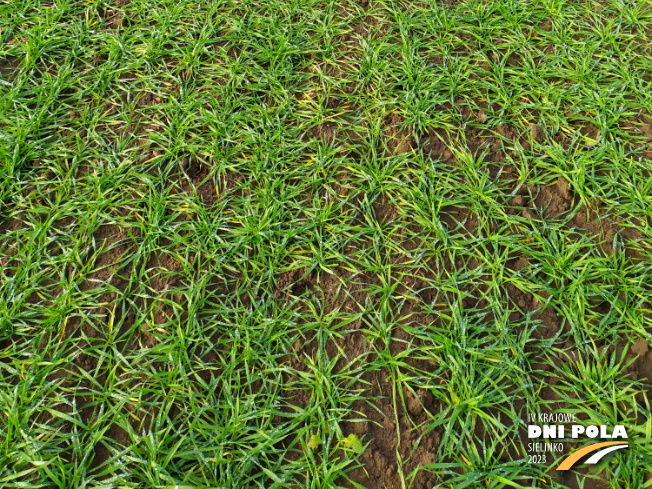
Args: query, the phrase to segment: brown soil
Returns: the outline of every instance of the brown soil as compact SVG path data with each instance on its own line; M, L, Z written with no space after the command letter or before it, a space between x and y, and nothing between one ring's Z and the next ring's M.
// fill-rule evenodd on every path
M20 65L20 59L13 56L9 56L3 60L0 60L0 76L8 80L12 79L15 72Z
M422 466L437 462L435 456L441 433L436 429L424 435L428 412L433 413L438 409L431 394L425 389L405 389L400 393L395 392L397 384L386 369L364 373L361 381L353 389L362 391L371 401L356 401L353 405L353 420L344 423L342 429L344 437L353 434L369 445L359 459L363 466L348 473L350 480L369 488L402 488L398 470L399 456L406 475L415 472L413 487L421 489L427 487L435 481L434 475L426 470L418 470ZM327 312L337 307L353 312L369 298L364 288L378 283L377 277L366 275L355 279L349 272L339 269L336 276L326 275L320 279L313 273L308 273L305 268L282 273L277 280L277 290L273 296L278 300L285 300L307 293L323 293ZM331 358L341 350L349 361L365 362L375 353L362 328L363 324L356 320L339 339L329 342L327 352ZM295 343L294 350L298 356L288 358L294 368L304 369L303 360L304 356L315 357L315 344L311 337ZM291 404L304 408L308 405L310 398L309 391L300 391L288 399ZM397 331L397 338L405 340L409 337L404 331ZM392 349L396 354L401 347L398 342L392 342ZM340 480L345 487L353 487L350 483ZM347 361L341 360L339 365L343 366ZM397 428L396 419L400 422Z
M407 408L407 412L400 408L397 413L394 408L393 397L394 383L387 370L367 374L366 379L373 386L366 392L370 397L378 399L370 402L358 401L353 405L354 412L360 413L360 418L367 420L345 423L343 429L344 435L354 434L369 444L359 460L364 466L349 473L350 480L370 488L400 489L402 485L399 477L397 456L400 457L404 474L408 475L417 470L412 487L422 489L433 486L436 481L433 473L419 468L437 462L435 454L440 440L440 432L436 429L424 435L425 428L414 428L412 423L427 420L426 410L432 411L438 407L434 405L432 394L422 388L414 392L406 389L402 392ZM397 417L400 423L397 428L396 421ZM399 406L403 403L398 399Z
M388 142L388 147L390 154L402 154L411 150L414 145L414 141L407 131L400 129L400 126L404 124L404 120L399 114L391 114L385 118L385 127L389 128L385 132L385 136Z

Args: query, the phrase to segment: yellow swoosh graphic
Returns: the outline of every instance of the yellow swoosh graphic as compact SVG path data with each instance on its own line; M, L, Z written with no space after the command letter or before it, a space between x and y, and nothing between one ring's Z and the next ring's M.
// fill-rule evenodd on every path
M614 445L628 445L628 442L616 441L614 442L606 442L594 444L590 445L579 450L570 455L566 458L563 461L555 470L569 470L578 460L584 456L601 448Z

